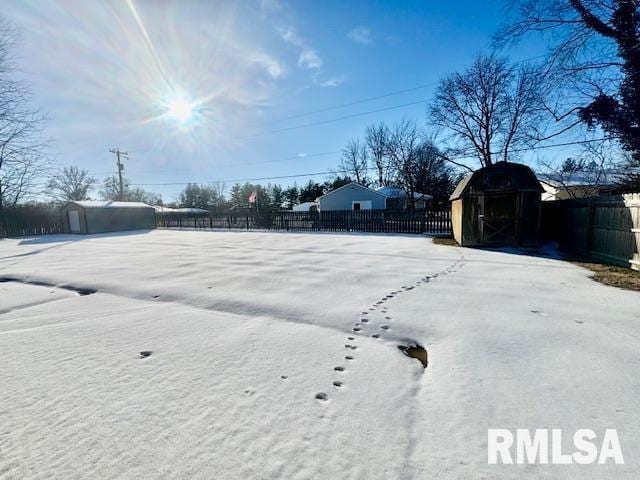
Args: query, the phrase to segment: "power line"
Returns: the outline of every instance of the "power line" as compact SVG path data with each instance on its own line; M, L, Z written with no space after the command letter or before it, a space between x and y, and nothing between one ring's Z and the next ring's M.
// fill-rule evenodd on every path
M300 129L305 128L322 125L344 120L386 111L402 108L427 102L429 99L422 99L422 100L396 105L392 106L344 116L326 120L283 128L254 134L236 138L240 139L245 139L265 135Z
M218 165L212 165L212 168L242 167L247 166L266 164L282 162L294 160L302 160L310 158L340 154L342 150L337 150L333 151L312 153L303 153L292 156L277 159L253 162L237 163L233 163ZM173 172L176 170L161 170L155 169L153 170L131 171L132 174L152 173ZM89 172L89 175L114 174L118 172Z
M437 85L438 82L430 82L432 83L422 84L417 86L404 89L359 100L351 102L328 107L283 117L266 123L259 124L253 126L259 126L282 122L294 119L313 115L339 109L361 104L389 97L424 89Z
M275 123L279 123L290 120L304 117L352 106L370 102L381 99L399 95L431 87L438 85L439 81L435 81L427 83L421 84L415 86L370 97L346 103L341 104L291 115L260 124L252 125L254 127L258 127L264 125L271 125ZM546 55L539 55L512 62L514 64L520 64L546 57Z
M337 172L329 170L321 172L305 173L290 175L252 178L227 179L223 179L200 182L196 181L186 182L149 183L131 184L135 186L159 186L186 185L192 183L226 183L241 182L256 181L273 180L295 178L308 177L322 175L331 175ZM535 147L530 147L511 150L514 152L532 151L541 148L551 148L567 146L590 143L615 139L617 137L604 137L602 138L553 144ZM476 158L472 156L451 157L451 160L462 160ZM377 167L368 167L364 170L375 170Z

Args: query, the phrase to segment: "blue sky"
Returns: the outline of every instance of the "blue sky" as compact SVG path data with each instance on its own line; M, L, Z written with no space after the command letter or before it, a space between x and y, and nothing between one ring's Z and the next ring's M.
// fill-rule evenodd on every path
M339 151L349 139L360 136L368 124L383 120L391 124L405 116L425 124L427 104L436 81L445 74L464 68L477 53L487 47L504 14L503 1L289 1L283 0L205 1L35 1L4 2L3 13L20 31L20 42L16 52L19 67L34 93L34 100L50 116L45 134L52 139L51 152L58 166L76 165L87 169L100 179L115 171L112 146L130 152L125 171L132 183L162 194L165 201L172 201L183 186L152 184L244 179L328 171L339 163ZM176 103L193 105L193 117L184 122L166 114ZM411 91L340 108L316 111L407 89ZM511 56L523 59L540 52L523 47ZM308 178L272 180L279 184L304 183ZM368 116L359 114L380 109L388 109Z

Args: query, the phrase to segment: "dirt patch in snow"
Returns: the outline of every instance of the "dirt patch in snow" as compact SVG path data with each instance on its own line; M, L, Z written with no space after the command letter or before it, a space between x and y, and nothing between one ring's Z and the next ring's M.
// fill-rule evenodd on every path
M398 349L403 352L403 354L408 357L416 359L421 362L424 368L426 369L428 365L428 353L425 348L418 344L417 344L407 346L405 345L398 345Z

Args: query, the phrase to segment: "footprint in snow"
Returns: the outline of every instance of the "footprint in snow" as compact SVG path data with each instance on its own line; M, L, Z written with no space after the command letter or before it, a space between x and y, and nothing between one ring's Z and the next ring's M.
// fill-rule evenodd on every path
M328 400L328 397L326 393L320 392L315 395L315 398L319 400L324 401Z
M337 387L342 387L343 385L344 384L340 381L335 381L334 380L333 385Z
M381 336L378 334L373 334L372 337L377 339L378 338Z
M334 370L339 372L343 372L345 369L345 368L341 366L338 366L334 367Z
M355 358L352 356L347 355L346 357L345 355L345 359L349 360L353 360Z
M388 330L390 327L387 325L381 325L380 328L384 330Z
M152 351L142 351L140 352L139 353L139 358L142 359L146 358L152 355Z

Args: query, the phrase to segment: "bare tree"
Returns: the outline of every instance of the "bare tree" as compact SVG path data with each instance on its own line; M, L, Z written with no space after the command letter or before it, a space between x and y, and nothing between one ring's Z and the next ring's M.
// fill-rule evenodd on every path
M340 171L345 175L353 178L359 184L367 186L369 182L368 175L368 152L365 144L362 143L357 139L351 141L342 149L342 157L340 167Z
M389 138L389 128L382 122L376 125L371 125L367 127L365 135L365 142L372 162L375 168L378 186L385 186L389 184L391 175L390 168L389 159L387 155L387 146Z
M448 202L448 199L454 188L457 175L452 167L431 140L425 140L418 146L412 161L410 170L413 184L418 193L428 194L432 196L436 202Z
M136 202L143 202L152 205L162 205L162 195L153 192L149 192L140 187L132 187L128 179L123 177L123 201ZM99 192L100 197L105 200L118 201L120 200L119 178L115 175L104 179Z
M81 170L74 166L69 167L65 167L60 171L51 176L47 185L49 193L57 203L61 203L76 200L84 200L88 199L88 193L96 185L96 179L90 176L88 171L83 169Z
M556 162L540 160L540 164L542 168L540 177L541 181L555 187L561 187L570 198L597 196L603 188L610 187L613 183L612 172L613 174L611 150L600 144L590 143L584 145L584 149L577 156L568 158L558 165Z
M402 187L406 192L411 208L415 207L415 200L416 184L413 172L414 163L420 143L422 135L415 121L404 119L394 125L390 131L388 137L386 153L390 160L390 164L396 174L395 183Z
M451 75L442 80L436 90L435 99L430 108L430 120L433 125L444 129L446 135L447 149L445 153L448 157L469 156L476 158L482 166L488 166L498 161L508 161L515 156L514 149L532 144L543 139L540 127L541 107L541 80L534 70L526 66L518 68L512 66L504 59L480 55L465 72Z
M15 68L11 54L15 44L15 32L7 21L0 19L0 211L4 208L14 206L22 199L34 193L37 187L37 179L46 172L47 162L43 153L45 144L41 137L43 117L39 110L30 107L31 94L26 85L14 78Z
M551 109L557 118L576 118L592 128L598 126L614 137L619 138L622 144L636 159L640 161L640 3L636 0L514 0L509 2L515 15L511 22L502 28L496 38L498 45L506 45L534 35L539 39L548 42L548 54L546 58L547 77L555 79L556 100Z

